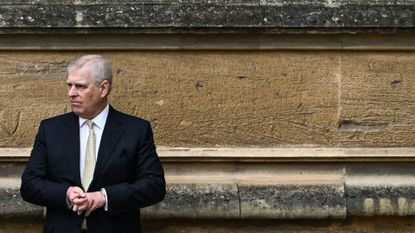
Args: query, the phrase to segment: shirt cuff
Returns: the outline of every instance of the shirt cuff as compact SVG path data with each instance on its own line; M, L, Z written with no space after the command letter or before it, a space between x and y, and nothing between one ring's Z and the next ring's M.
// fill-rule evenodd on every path
M104 209L106 211L108 211L108 202L107 193L105 189L106 188L101 188L101 189L100 191L105 198L105 202Z
M66 198L66 202L68 209L72 209L73 205L72 205L67 197Z

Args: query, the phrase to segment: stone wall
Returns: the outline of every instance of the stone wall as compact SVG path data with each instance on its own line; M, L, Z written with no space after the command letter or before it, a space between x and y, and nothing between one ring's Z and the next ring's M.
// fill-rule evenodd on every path
M168 194L162 203L143 210L144 232L414 232L415 198L414 106L415 20L415 2L411 0L300 0L296 1L274 0L179 1L167 0L138 1L76 0L44 0L18 1L4 0L0 7L0 232L40 232L44 209L24 202L18 192L20 174L27 160L40 119L69 111L65 90L66 64L82 54L97 53L107 56L114 66L114 87L110 102L119 110L148 119L152 123L160 156L166 171Z
M415 142L414 134L415 110L415 82L411 75L415 72L415 53L410 51L204 51L86 51L102 53L113 62L115 77L111 102L117 109L149 119L153 123L157 144L165 146L237 147L252 146L268 147L289 146L347 147L352 146L413 146ZM34 52L26 51L12 52L2 51L0 55L0 73L2 81L0 85L0 146L5 147L31 146L39 121L44 118L68 111L64 82L66 63L85 52Z

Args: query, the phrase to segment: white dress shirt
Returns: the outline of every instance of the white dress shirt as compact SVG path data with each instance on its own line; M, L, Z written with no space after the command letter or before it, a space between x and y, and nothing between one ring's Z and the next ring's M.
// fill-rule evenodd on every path
M80 176L82 177L83 175L85 163L87 140L89 133L89 128L86 122L88 120L81 117L79 117L80 133ZM109 105L107 105L103 111L95 117L96 118L90 119L93 121L94 125L93 129L95 134L96 140L96 147L95 155L97 160L97 158L101 140L106 121L108 116L109 110Z
M93 129L95 134L96 140L96 146L95 144L96 152L95 150L96 162L98 158L99 147L100 149L100 143L107 119L109 111L109 107L108 103L104 110L95 117L96 118L90 119L92 120L94 124ZM80 177L82 177L84 172L86 152L87 140L89 133L89 128L87 124L86 123L87 119L80 117L79 116L80 136ZM105 194L106 201L105 206L105 210L109 209L108 208L106 192L105 188L103 191Z

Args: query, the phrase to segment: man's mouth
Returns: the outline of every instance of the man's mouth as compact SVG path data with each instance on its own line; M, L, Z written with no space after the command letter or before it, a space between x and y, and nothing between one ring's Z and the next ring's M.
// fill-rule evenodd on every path
M71 105L80 105L83 103L75 101L70 101Z

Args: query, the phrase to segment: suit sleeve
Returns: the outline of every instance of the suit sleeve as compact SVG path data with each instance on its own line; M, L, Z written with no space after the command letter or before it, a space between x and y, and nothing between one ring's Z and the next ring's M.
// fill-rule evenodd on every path
M27 165L22 175L22 181L20 191L23 199L34 204L55 208L68 208L66 200L66 192L69 187L69 185L53 182L48 176L47 144L45 138L45 125L43 121L39 128L39 130L35 138L35 142Z
M166 191L165 186L164 171L157 155L154 143L152 130L150 124L146 122L145 132L138 147L135 174L135 181L132 183L123 183L105 187L108 199L108 208L109 214L116 214L123 211L145 207L160 202L164 198Z

